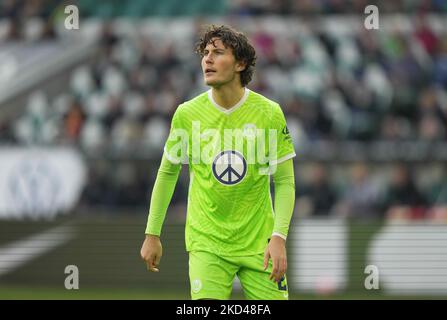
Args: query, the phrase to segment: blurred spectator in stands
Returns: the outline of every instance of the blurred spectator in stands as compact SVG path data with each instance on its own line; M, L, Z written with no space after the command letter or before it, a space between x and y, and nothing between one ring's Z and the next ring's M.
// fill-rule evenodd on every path
M381 127L380 139L388 141L394 141L394 142L398 141L407 140L416 134L412 131L412 126L410 121L404 117L390 115L386 115L382 122Z
M378 61L382 61L384 57L383 58L383 53L381 49L381 44L379 38L377 34L366 29L360 29L358 34L355 35L357 44L358 44L361 56L364 60L366 62Z
M6 33L5 40L16 40L20 38L20 14L22 7L24 1L10 0L0 1L0 18L4 18L8 19L8 28Z
M46 95L41 91L36 91L30 95L30 97L27 102L26 111L18 120L15 125L15 135L18 141L24 144L41 144L49 141L47 139L48 128L47 123L49 112L48 100Z
M386 56L384 62L386 66L391 84L394 89L393 105L391 107L392 111L400 115L408 118L414 121L417 111L417 106L415 102L418 98L419 88L427 82L423 77L424 73L419 62L416 58L413 53L412 47L414 39L409 37L407 34L397 31L387 36L388 42L384 49Z
M106 56L110 57L111 54L114 46L118 43L119 39L118 37L113 30L113 24L110 22L106 21L103 25L100 38L101 40L101 47L104 52L103 52Z
M426 19L426 15L421 14L416 17L416 29L415 36L417 40L421 43L423 47L429 55L433 56L437 50L439 40L437 36L430 27Z
M380 216L379 203L380 205L380 186L374 181L370 175L368 166L364 163L356 163L350 169L350 181L341 196L341 201L337 203L335 211L338 216L363 219L375 218Z
M65 125L64 135L67 140L72 143L77 143L84 122L86 117L81 106L78 101L73 101L67 113L64 121Z
M445 34L444 33L444 38L439 42L438 47L437 53L434 59L434 64L433 68L434 72L434 78L435 82L445 89L447 89L447 35Z
M291 8L295 14L299 14L303 15L310 14L314 14L320 11L331 12L336 12L337 8L337 4L340 5L340 1L333 1L327 2L329 1L320 2L309 0L304 0L302 1L296 0L292 1L291 2ZM333 6L335 3L335 7Z
M447 126L447 115L440 105L438 101L437 92L435 87L428 87L421 92L419 102L418 115L419 135L422 139L431 141L436 140L441 140L445 138L446 134L445 129Z
M425 114L428 115L432 115L441 119L445 121L446 116L438 103L437 94L436 88L432 86L433 87L427 87L422 90L420 95L419 102L418 119Z
M440 120L436 117L432 115L424 115L419 121L419 136L421 140L428 141L441 141L445 139L445 127Z
M418 189L415 183L409 168L404 164L399 164L394 167L391 175L391 179L389 187L386 193L384 201L385 215L388 219L395 220L423 218L428 204L426 199Z
M427 213L427 216L430 220L447 222L447 180L445 174L447 171L447 165L444 170L444 175L438 179L437 183L434 184L431 189L428 198L431 207L430 208Z
M144 200L145 191L144 186L141 185L142 180L141 179L137 172L137 168L129 161L122 161L116 164L114 178L110 187L111 187L115 196L113 201L115 206L143 206L146 204Z
M269 33L263 30L259 24L256 30L257 30L251 37L255 47L256 47L258 57L261 62L266 62L270 64L276 60L275 49L274 51L275 44L275 40L273 36Z
M109 196L106 194L110 192L110 172L112 171L108 162L103 160L91 161L89 166L88 183L86 187L84 188L81 199L81 203L85 205L96 206L103 205L110 202L108 199L114 196L113 195Z
M438 222L447 222L447 166L444 164L433 162L426 165L419 166L414 170L418 172L417 178L419 189L425 198L427 203L425 215L426 219Z
M59 4L63 2L62 0L36 0L32 1L20 0L5 0L0 3L0 18L8 18L10 25L7 40L16 40L20 39L33 40L39 40L53 38L57 35L54 30L54 23L52 16Z
M25 0L4 0L0 2L0 18L15 18L19 17L24 1Z
M11 123L6 119L0 119L0 143L3 144L14 143L17 141L16 140L11 129Z
M262 13L262 11L260 7L256 5L256 1L246 0L231 0L230 3L229 14L235 15L246 16L258 15Z
M296 188L297 198L297 204L300 202L305 201L308 205L309 214L313 216L328 216L332 213L332 209L336 201L336 194L330 182L329 176L329 172L323 164L316 164L311 171L310 181L302 186L298 183L299 187Z

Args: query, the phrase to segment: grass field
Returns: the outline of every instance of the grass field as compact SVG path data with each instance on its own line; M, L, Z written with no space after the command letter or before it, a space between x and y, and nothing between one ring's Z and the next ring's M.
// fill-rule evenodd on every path
M165 291L157 293L147 290L140 289L106 288L93 288L74 290L67 290L58 288L46 287L5 286L0 286L0 300L189 300L190 298L187 292L178 293ZM290 300L385 300L408 299L436 300L440 299L444 300L447 298L440 296L388 296L380 294L358 293L350 293L348 294L320 295L304 294L290 294ZM233 300L244 300L244 295L240 292L234 292L231 298Z

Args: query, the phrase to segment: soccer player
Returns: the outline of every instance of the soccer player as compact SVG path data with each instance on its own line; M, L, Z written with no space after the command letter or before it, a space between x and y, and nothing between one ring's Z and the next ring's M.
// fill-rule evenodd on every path
M158 272L162 251L160 236L163 222L178 178L182 163L188 163L190 176L186 224L186 248L189 254L189 273L192 299L230 299L233 280L237 274L247 299L267 299L288 300L287 275L286 239L294 206L295 192L293 165L294 149L282 110L278 104L247 88L253 74L256 58L255 51L245 35L229 27L212 25L205 30L196 46L196 52L200 54L204 80L211 89L180 105L173 116L170 133L165 145L164 151L152 194L146 231L146 236L140 252L150 271ZM273 176L275 202L273 207L270 192L270 176Z

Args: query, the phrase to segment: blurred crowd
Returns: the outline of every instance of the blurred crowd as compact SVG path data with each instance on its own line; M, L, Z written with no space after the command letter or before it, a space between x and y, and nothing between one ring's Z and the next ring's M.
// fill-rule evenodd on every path
M412 27L404 31L398 28L373 32L360 27L343 32L336 28L293 28L293 18L275 19L264 22L256 19L234 18L231 23L245 32L256 47L258 59L254 79L247 87L281 103L296 148L321 140L333 142L354 141L365 143L376 141L447 141L447 30L433 28L434 22L421 14L408 19ZM112 206L147 206L158 166L159 157L169 130L170 120L177 105L206 90L198 57L192 52L195 38L203 19L167 22L130 23L104 22L98 35L99 49L94 61L79 67L71 75L67 91L53 98L36 91L30 98L24 114L13 123L0 123L0 142L17 144L74 145L96 160L91 161L89 183L84 193L82 204ZM441 165L433 175L431 164L418 165L416 170L408 163L378 166L371 163L339 164L343 169L337 170L326 164L296 162L297 204L300 214L319 216L436 218L447 217L447 169ZM328 1L230 1L231 12L238 14L261 14L277 8L278 12L290 5L298 11L328 13L344 12L343 5L363 6L365 1ZM388 1L388 5L405 10L409 8L432 11L447 10L443 1ZM182 175L172 203L182 206L186 198L188 178ZM140 153L152 155L153 161L131 160ZM119 154L121 161L108 161L112 154ZM5 1L13 4L21 1Z
M439 163L420 164L398 163L382 164L363 162L348 163L318 162L309 161L303 162L295 161L296 187L296 203L295 218L300 219L304 217L325 218L346 218L365 221L384 218L392 221L426 220L443 222L447 221L447 165ZM103 160L94 161L91 166L88 185L83 194L83 205L103 206L109 208L125 208L136 207L147 208L158 167L159 161L129 161L112 162ZM185 209L188 186L188 169L184 168L177 184L171 203L172 212L168 218L181 221L185 219Z
M442 0L397 0L393 1L377 0L283 0L265 0L261 1L255 0L230 0L229 3L230 12L243 15L261 15L270 14L291 15L300 14L298 15L309 14L335 14L358 13L363 13L365 8L369 5L377 5L382 13L391 13L402 12L406 13L423 12L447 12L447 3Z
M302 216L327 217L346 217L355 219L366 220L378 218L387 218L395 221L428 219L434 221L447 221L447 183L446 178L447 166L441 164L417 165L411 165L407 163L396 163L388 165L376 165L359 162L342 167L332 164L313 163L298 171L297 188L297 213Z
M413 14L436 13L447 14L447 2L443 0L395 0L391 1L379 0L216 0L211 2L206 0L190 0L186 2L182 0L156 1L140 0L123 1L119 0L103 0L99 1L83 0L2 0L0 4L0 40L16 40L23 39L40 40L56 38L58 34L58 27L62 27L65 16L64 10L66 5L76 5L79 9L81 18L98 17L105 19L120 17L138 18L151 17L176 17L180 16L199 17L213 16L246 17L269 16L273 15L288 16L307 16L341 14L350 14L363 15L366 7L370 5L376 5L382 14L395 13Z
M0 3L0 19L1 23L0 32L0 40L7 41L14 41L28 39L38 40L55 39L56 35L54 27L57 16L63 14L63 9L61 5L64 1L60 0L2 0Z
M287 21L279 20L263 24L256 20L244 20L244 29L257 49L258 59L254 78L248 87L280 103L286 115L289 127L297 147L320 140L339 141L445 141L447 136L447 32L433 32L427 20L422 16L414 19L414 29L410 32L374 32L359 28L348 34L333 33L329 30L291 31L285 33L268 31L287 28ZM26 113L14 126L15 138L22 143L74 143L88 150L98 150L107 143L118 149L142 143L145 148L160 148L169 129L170 118L179 104L206 90L198 56L193 53L194 40L200 24L189 19L170 28L162 23L121 25L105 23L98 39L102 44L94 62L79 67L72 73L68 91L56 97L48 97L38 92L30 97Z

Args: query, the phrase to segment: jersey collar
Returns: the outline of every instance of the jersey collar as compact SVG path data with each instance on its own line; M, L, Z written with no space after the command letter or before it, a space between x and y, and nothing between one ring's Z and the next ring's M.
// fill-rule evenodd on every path
M235 111L236 110L243 105L247 98L250 90L249 89L245 87L245 91L243 96L235 105L228 109L225 108L216 103L212 96L212 89L208 90L208 97L214 107L220 111L228 115Z

